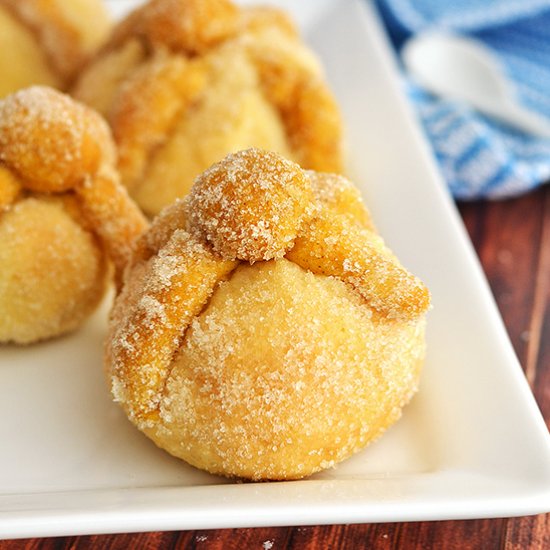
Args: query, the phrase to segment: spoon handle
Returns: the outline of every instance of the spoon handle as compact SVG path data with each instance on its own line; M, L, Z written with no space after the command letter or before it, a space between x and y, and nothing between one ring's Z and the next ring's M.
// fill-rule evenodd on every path
M479 105L478 109L488 115L502 122L527 133L535 136L550 139L550 121L539 115L515 103L509 102L498 102L493 104Z

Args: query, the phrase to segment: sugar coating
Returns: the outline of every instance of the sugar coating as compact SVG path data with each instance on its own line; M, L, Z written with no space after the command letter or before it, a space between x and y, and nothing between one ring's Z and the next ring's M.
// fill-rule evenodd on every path
M250 35L248 50L255 63L264 94L277 109L284 125L295 160L305 168L325 172L335 172L339 173L343 171L342 139L342 127L339 110L334 98L324 82L321 70L306 50L291 47L289 40L277 35L279 30L273 27L263 31L260 35Z
M115 266L116 283L120 282L123 272L131 256L136 240L148 227L148 223L133 201L129 197L127 192L120 182L119 175L113 167L108 165L103 165L94 176L88 176L76 190L76 195L81 205L82 213L92 229L99 237L106 251L108 256Z
M141 261L147 260L160 251L168 242L175 231L181 229L185 229L187 225L186 220L186 203L183 199L179 199L169 206L163 209L159 215L154 218L148 230L144 232L136 242L131 259L127 267L127 272L130 275L135 264Z
M228 282L221 283L204 312L194 319L174 360L161 403L160 422L148 431L159 445L178 457L214 473L256 479L281 479L298 478L331 466L363 447L399 416L401 408L416 389L419 370L424 351L423 334L424 321L388 324L363 305L359 297L341 281L312 274L284 259L247 266L242 263Z
M132 188L143 176L148 158L152 151L163 143L181 115L203 89L206 83L203 68L200 63L188 62L184 57L168 54L163 50L141 64L128 79L121 83L119 92L110 110L110 121L114 130L114 136L119 146L119 168L128 188Z

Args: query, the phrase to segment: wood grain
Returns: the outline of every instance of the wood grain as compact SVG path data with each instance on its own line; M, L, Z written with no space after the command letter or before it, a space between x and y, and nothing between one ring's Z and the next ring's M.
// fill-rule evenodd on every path
M0 550L40 549L63 550L105 549L120 550L130 548L153 550L179 548L218 550L248 549L269 550L289 549L320 550L339 548L407 549L467 550L471 549L544 550L550 548L550 514L508 519L380 524L216 530L72 537L53 539L34 539L0 542ZM492 203L484 202L460 205L460 211L488 278L514 347L549 426L550 422L550 191L549 186L519 199Z

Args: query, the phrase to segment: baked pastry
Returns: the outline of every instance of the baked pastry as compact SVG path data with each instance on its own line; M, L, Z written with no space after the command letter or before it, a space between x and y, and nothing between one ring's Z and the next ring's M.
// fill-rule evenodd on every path
M139 240L122 289L114 304L106 348L106 366L115 400L121 404L131 421L160 447L195 466L215 474L256 480L300 478L338 463L373 440L400 416L401 410L414 393L425 352L424 325L430 298L425 286L398 263L376 232L354 186L341 176L303 171L298 165L274 153L250 149L229 156L198 177L189 196L163 211Z
M0 0L0 98L34 84L48 85L64 90L74 78L76 72L107 37L111 24L105 8L101 0Z
M75 329L92 312L104 293L107 277L108 257L112 260L119 274L128 259L132 243L147 226L142 214L121 185L115 167L115 151L108 125L92 110L49 88L33 87L15 93L0 101L0 312L0 342L28 343L59 335Z
M310 169L335 172L342 171L341 120L334 99L324 82L319 63L300 39L292 23L283 12L270 8L238 8L228 0L151 0L119 24L105 48L83 73L72 94L101 112L110 123L120 152L119 167L123 181L144 211L150 215L157 214L164 206L187 194L196 176L230 152L252 147L276 151Z

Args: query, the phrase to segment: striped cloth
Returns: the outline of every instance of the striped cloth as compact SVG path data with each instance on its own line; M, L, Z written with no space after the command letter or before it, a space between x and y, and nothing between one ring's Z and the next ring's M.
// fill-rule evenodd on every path
M392 41L398 51L410 36L419 32L436 28L469 35L481 41L497 55L515 86L520 100L524 105L550 119L550 0L376 0ZM501 198L513 196L526 192L550 180L550 140L527 135L485 117L469 107L458 102L436 98L423 90L405 75L407 91L417 110L451 192L457 199Z

